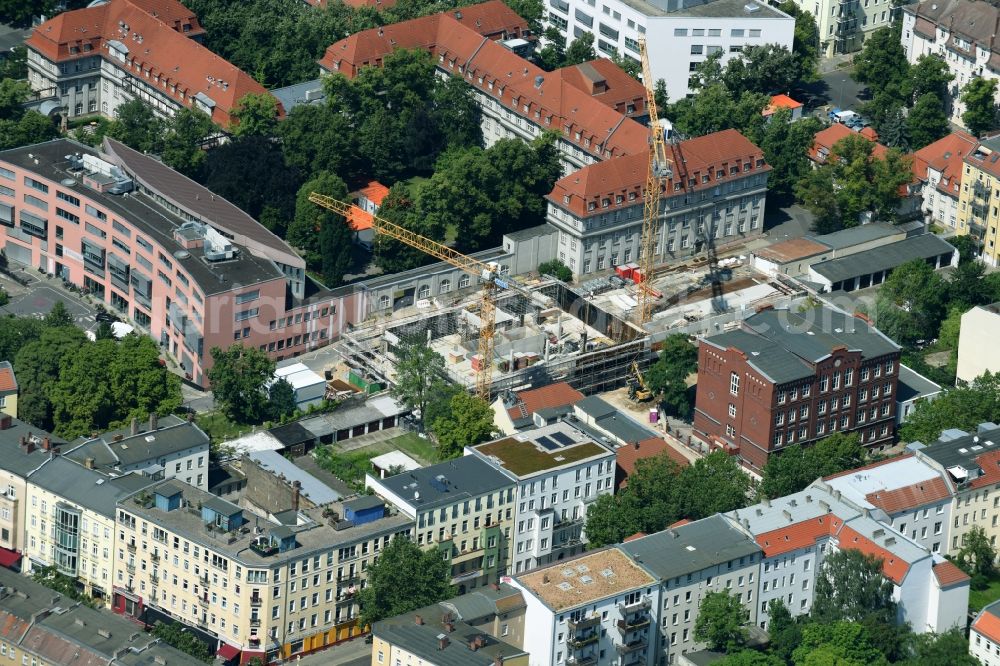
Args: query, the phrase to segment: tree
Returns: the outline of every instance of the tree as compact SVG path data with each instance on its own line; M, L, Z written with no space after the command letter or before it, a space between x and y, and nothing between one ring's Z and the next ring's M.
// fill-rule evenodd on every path
M115 119L108 130L107 135L124 143L133 149L146 153L152 153L159 152L161 145L161 137L163 129L163 122L154 115L151 108L140 99L133 99L120 105L115 112Z
M954 75L950 70L947 63L937 55L925 54L920 56L910 69L909 75L913 101L919 100L922 96L929 93L934 95L940 101L947 100L949 95L949 84L954 79Z
M786 198L793 193L795 184L801 180L812 168L812 163L808 156L808 150L813 144L815 135L822 127L821 120L811 116L791 123L791 111L787 109L778 109L764 126L759 140L759 144L764 153L766 163L772 168L768 180L768 194Z
M440 378L432 379L432 384L428 394L432 397L428 400L423 416L424 424L434 424L439 418L450 416L452 399L457 395L465 392L463 388Z
M675 414L682 417L687 416L691 408L691 401L686 381L688 376L697 370L697 348L689 342L685 334L673 334L664 339L657 361L646 371L644 378L651 391Z
M875 313L877 327L901 345L910 345L919 339L931 339L936 332L943 310L944 281L927 262L920 258L904 263L893 270L880 289L876 301Z
M60 369L66 357L87 342L83 331L73 326L45 327L37 339L26 343L17 352L16 356L7 356L14 359L14 367L19 386L18 414L20 419L49 432L54 429L51 395L52 386L58 381Z
M374 622L448 599L454 594L449 581L451 574L449 563L442 558L437 549L424 550L408 539L396 536L382 551L378 559L367 568L367 584L359 593L360 613L360 626L371 626Z
M553 259L539 264L538 269L539 274L552 276L564 282L570 282L573 276L571 269L558 259Z
M589 32L585 32L573 40L566 49L563 66L570 66L579 64L593 60L597 57L594 47L594 34Z
M812 622L805 625L802 631L802 641L793 653L793 663L798 666L889 666L885 656L873 641L867 628L860 623L845 621L831 621L829 622Z
M202 147L202 142L218 130L207 114L195 109L181 108L167 122L161 155L164 163L187 176L196 179L201 175L201 170L208 154Z
M744 649L728 655L718 661L712 662L717 666L785 666L786 662L772 655L751 649Z
M944 429L953 428L974 431L979 423L993 420L1000 411L1000 376L988 372L973 381L971 385L950 389L933 401L920 401L900 430L901 439L908 442L917 441L928 443L935 441Z
M167 622L156 622L152 633L155 637L202 662L209 663L213 662L213 657L207 646L181 623Z
M962 121L972 134L976 136L981 136L996 126L997 109L995 100L998 83L996 79L987 79L978 77L972 79L965 87L960 98L966 109L962 116Z
M722 451L716 451L697 460L691 465L682 469L678 477L678 484L681 490L678 497L678 506L681 517L696 520L715 514L741 508L747 505L751 486L750 479L735 458Z
M770 649L773 654L780 659L782 664L789 662L794 650L801 641L802 634L801 627L795 618L791 614L781 598L777 598L770 601L767 608L770 620L768 628L771 638Z
M771 101L767 95L751 92L745 92L737 97L721 83L715 82L705 86L694 96L682 98L667 110L666 115L673 119L674 125L678 131L687 136L694 137L733 128L738 129L750 138L754 138L758 136L765 122L761 112Z
M949 308L965 311L977 305L983 305L995 301L989 285L984 279L986 268L982 262L974 261L967 261L954 269L945 283L947 290L946 296Z
M60 300L56 302L46 316L45 321L46 326L52 327L65 326L73 326L73 320L72 316L68 311L64 302Z
M922 123L924 118L918 117L917 121L912 121L912 115L905 118L902 107L897 107L886 114L879 128L879 140L886 146L904 151L910 147L911 123ZM923 126L913 125L919 131L923 131Z
M32 20L35 16L50 15L57 6L55 0L0 0L0 23L22 28L30 27Z
M32 580L72 600L92 607L96 605L93 599L86 596L78 586L76 578L62 573L53 565L42 567L33 567L31 576Z
M626 488L616 495L602 495L588 507L585 527L589 548L608 544L619 543L629 536L640 531L650 533L659 531L677 520L680 514L678 501L679 487L678 481L679 467L666 454L652 458L641 459L637 462L635 471L628 477Z
M95 333L95 340L109 340L116 339L113 330L111 323L103 321L99 323Z
M438 456L444 460L462 456L465 446L471 446L489 440L495 432L492 407L486 401L463 391L452 397L449 412L445 415L440 416L430 424L438 443Z
M286 238L289 243L303 251L309 268L322 271L327 287L335 287L341 285L352 264L353 234L344 217L310 201L308 196L314 192L343 201L348 198L347 185L337 176L327 172L321 172L298 189L295 205L295 216L287 231Z
M268 389L268 393L270 408L270 414L269 415L272 420L280 420L285 417L292 415L297 407L297 400L295 390L291 383L284 378L279 378L272 383Z
M771 455L763 470L762 480L758 490L759 496L771 499L791 494L803 490L816 479L858 467L864 463L865 451L856 434L835 433L808 447L797 445L787 447L778 455Z
M948 134L950 130L948 118L941 99L935 93L927 92L918 98L907 119L906 124L913 149L917 150L939 139Z
M721 80L733 96L737 97L747 92L754 93L772 94L787 91L800 79L799 58L785 47L774 44L768 44L759 46L746 46L738 57L732 57L721 72Z
M694 629L694 637L700 642L706 643L709 649L729 653L738 651L746 645L748 634L745 625L747 619L745 610L739 599L725 591L707 593L701 601Z
M949 243L959 251L959 265L974 261L978 253L978 246L974 238L967 234L965 235L958 235L952 236L946 239Z
M427 405L433 396L430 390L436 386L435 382L444 376L444 359L420 338L402 341L395 354L397 360L395 381L392 390L393 395L409 409L420 412L423 419Z
M962 538L962 546L956 559L958 565L973 577L989 578L995 571L996 550L992 544L984 529L978 525L971 528Z
M211 349L213 365L207 372L214 396L221 404L228 417L237 423L252 424L261 423L267 416L267 397L264 386L274 376L275 364L265 353L254 348L235 343L227 349L216 347Z
M28 75L27 60L27 50L25 46L21 45L12 48L7 54L5 58L0 59L0 79L7 79L22 80L27 79ZM2 16L0 22L3 22Z
M798 59L798 70L803 81L815 81L818 77L817 70L819 51L819 31L813 15L809 12L801 10L794 0L786 0L779 5L779 9L795 18L795 25L793 41L793 51Z
M854 57L854 78L859 82L868 85L874 98L880 94L888 92L896 99L901 99L909 80L910 68L900 37L901 28L899 22L891 27L882 28L871 33L864 43L862 51Z
M565 39L558 29L549 26L544 33L545 45L536 55L535 60L539 67L546 71L552 71L563 66L566 57L565 52Z
M234 122L231 128L232 133L237 137L251 136L272 137L276 134L278 113L278 104L276 98L268 93L248 93L238 100L236 106L231 112Z
M882 559L864 554L860 551L846 548L826 556L816 581L813 606L810 614L813 620L825 623L846 622L862 622L867 618L872 617L885 624L895 624L897 619L897 605L893 598L893 583L884 577L882 570Z
M980 662L968 652L969 642L958 628L953 628L941 634L925 633L917 634L913 637L912 646L912 653L908 659L902 662L906 666L980 666Z
M31 93L30 84L26 81L15 80L9 78L0 79L0 119L11 120L18 120L23 114L23 103L28 100Z
M32 318L22 318L11 316L0 317L0 358L13 359L23 346L39 338L46 327L43 321ZM20 374L15 365L16 374Z

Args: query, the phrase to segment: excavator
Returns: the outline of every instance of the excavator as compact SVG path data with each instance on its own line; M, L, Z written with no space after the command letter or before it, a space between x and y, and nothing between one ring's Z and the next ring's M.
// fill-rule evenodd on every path
M627 379L629 398L634 402L640 403L650 401L653 396L653 392L648 386L640 369L637 361L633 361L631 368L632 375Z

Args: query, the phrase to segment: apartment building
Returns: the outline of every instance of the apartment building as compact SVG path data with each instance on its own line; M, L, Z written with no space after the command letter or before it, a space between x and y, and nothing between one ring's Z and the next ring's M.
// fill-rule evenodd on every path
M969 633L969 653L974 657L984 666L995 666L1000 663L1000 600L986 606L981 610L972 623Z
M627 541L617 547L656 578L661 604L652 607L651 613L654 631L647 640L655 647L652 654L665 656L667 664L677 664L681 656L705 648L694 638L694 628L702 599L709 593L723 591L735 597L745 608L748 624L755 625L757 621L757 597L759 569L762 556L762 548L720 514L702 520L674 526L658 533Z
M212 346L227 347L235 342L255 347L280 360L329 343L348 322L363 317L362 295L349 288L334 293L321 288L305 276L305 262L290 246L233 205L166 166L109 138L100 151L63 138L49 142L0 152L0 225L6 227L0 245L10 261L58 276L90 292L91 296L122 314L164 347L196 385L206 386Z
M901 42L909 63L914 64L923 55L934 55L946 63L954 78L949 87L951 120L959 125L965 109L960 97L961 90L975 78L1000 79L1000 44L997 40L996 24L1000 17L1000 9L987 2L972 0L927 0L918 3L903 5Z
M975 306L961 316L962 327L960 330L957 369L957 380L964 382L971 382L988 371L993 373L1000 372L1000 358L993 354L983 352L991 348L1000 333L1000 301L989 305Z
M27 487L23 572L29 573L38 568L53 566L60 572L76 579L86 594L106 604L110 602L118 562L114 559L115 535L115 507L118 500L154 483L151 478L136 473L115 477L84 467L61 456L53 445L46 452L50 458L29 475Z
M18 414L18 391L19 389L13 367L10 361L0 361L0 412L17 419Z
M950 562L920 545L892 526L885 511L856 506L840 491L819 480L804 491L728 513L726 517L752 537L763 550L759 576L760 586L757 622L765 629L769 620L768 603L778 598L794 616L808 613L813 604L817 577L822 574L824 558L835 550L852 549L882 559L883 575L894 584L893 598L899 605L898 622L908 622L914 631L940 633L963 624L968 605L969 578Z
M559 31L567 45L584 33L593 34L595 49L606 58L616 54L637 62L641 60L639 39L645 36L653 80L665 80L669 99L675 101L693 93L690 81L696 68L710 56L720 54L723 67L746 47L773 44L792 50L794 19L769 4L753 0L606 0L598 4L595 0L550 0L543 24Z
M824 0L818 3L805 0L794 0L801 11L812 14L817 24L821 55L827 57L855 52L861 49L865 40L876 30L889 27L898 9L891 0Z
M504 391L493 402L494 422L502 434L511 435L519 430L530 429L536 427L535 418L536 413L543 421L571 413L575 404L584 398L584 395L565 382L554 382L541 387L518 391Z
M933 553L944 554L948 552L952 509L953 486L946 473L911 454L895 457L822 479L828 486L841 493L841 497L864 510L874 511L878 509L886 514L881 520L914 542Z
M762 231L769 165L765 163L762 151L735 130L726 130L667 146L672 164L672 178L663 193L662 214L656 231L655 254L658 262L690 256L703 249L709 237L717 246L758 236ZM628 156L592 165L557 181L548 198L547 222L558 232L558 256L579 278L638 260L643 219L643 195L648 167L648 155L636 151Z
M567 173L597 161L625 155L648 155L648 128L632 119L645 115L645 89L610 61L600 59L547 73L502 44L500 38L523 34L528 25L500 2L493 0L486 3L359 32L331 45L319 62L322 72L355 77L364 66L380 66L383 58L397 48L417 48L429 50L437 61L439 75L465 78L481 111L485 144L490 145L500 138L516 137L528 141L549 130L559 133L559 147ZM508 26L502 32L485 29L498 23Z
M614 493L615 455L610 449L598 443L597 437L562 421L529 431L521 432L499 440L465 448L466 456L473 456L492 466L512 480L516 488L510 540L511 552L507 572L517 574L554 562L582 551L586 542L584 524L588 506L601 495Z
M530 666L560 666L564 664L619 664L623 666L652 666L658 661L650 627L655 619L653 614L660 604L660 587L655 577L627 554L614 547L593 552L513 577L510 584L522 592L526 604L525 621L532 630L526 634L524 647L528 652Z
M134 417L128 427L108 432L93 438L82 438L75 443L64 448L65 457L87 467L113 475L139 472L154 478L177 479L204 490L208 490L209 438L193 421L170 415L160 420L155 413L149 416L148 422L141 425Z
M107 611L80 604L30 579L0 567L0 662L7 664L31 664L35 666L60 666L66 664L77 666L138 666L143 663L169 665L190 663L191 657L140 630L132 623Z
M515 499L515 481L480 458L466 456L457 459L383 478L366 474L366 486L390 503L415 522L416 543L427 548L437 548L452 565L452 583L461 593L497 582L510 566L511 548L511 527L514 523Z
M365 584L365 570L393 537L409 537L414 523L409 517L387 510L383 504L348 500L306 510L290 509L274 516L275 520L251 514L223 499L174 480L166 480L118 502L114 529L117 533L113 609L148 624L161 618L185 623L217 639L227 658L288 659L358 635L356 594Z
M65 444L48 433L34 428L28 424L5 415L0 417L0 565L9 567L14 565L20 560L25 547L24 543L28 496L27 489L27 478L47 460L49 455L46 449L54 441L57 446Z
M529 654L513 644L481 630L457 617L440 605L436 604L377 622L372 626L372 664L419 664L423 666L529 666Z
M958 220L956 231L958 235L970 235L976 240L981 260L991 266L997 266L1000 261L1000 244L998 244L997 229L1000 219L997 210L997 200L1000 187L1000 137L993 137L980 141L976 146L963 160L963 172L959 197Z
M939 439L927 446L916 447L916 457L944 475L952 489L952 501L950 521L949 540L943 546L944 552L950 555L956 555L965 543L965 535L975 526L982 528L994 544L1000 534L1000 495L996 491L996 484L1000 482L1000 449L1000 426L990 423L983 423L972 433L951 429L944 431Z
M143 101L159 117L169 117L183 107L205 112L219 127L228 128L233 122L232 113L246 94L269 94L263 87L240 69L213 53L198 41L205 34L195 15L176 0L110 0L96 5L61 13L35 28L26 42L30 85L43 101L40 110L47 114L59 113L67 119L98 115L113 119L120 104L136 99Z
M913 153L913 170L921 190L921 210L926 221L953 229L957 227L964 158L971 154L975 149L977 141L971 134L959 130L953 132L939 140Z
M823 307L802 313L766 308L743 320L740 328L702 339L699 348L699 391L695 406L694 427L699 434L740 455L744 464L753 469L761 470L771 454L789 444L809 444L834 432L857 432L863 445L876 450L891 444L895 429L895 401L900 348L865 320Z

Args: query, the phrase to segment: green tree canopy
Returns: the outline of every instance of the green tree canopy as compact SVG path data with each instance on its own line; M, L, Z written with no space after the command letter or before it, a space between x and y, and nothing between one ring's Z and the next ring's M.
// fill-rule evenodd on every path
M962 91L960 99L967 109L962 115L962 121L972 134L976 136L981 136L997 126L997 106L995 100L998 84L998 80L977 77L971 80Z
M918 441L930 443L936 440L944 429L953 428L974 431L979 423L993 420L1000 411L1000 375L987 372L973 381L970 385L950 389L933 401L919 401L900 431L901 440L909 442Z
M208 153L202 148L202 143L210 136L218 130L208 115L196 109L181 108L166 122L166 131L163 137L161 157L168 166L193 179L199 179Z
M802 633L802 641L793 654L793 663L797 666L887 666L889 662L885 656L873 642L864 626L855 622L834 620L827 623L816 622L805 624Z
M192 633L186 630L185 626L179 622L156 622L152 634L157 638L177 649L204 663L213 663L213 656L207 645Z
M881 28L871 33L865 41L861 52L854 57L854 79L868 86L874 97L888 91L898 98L906 89L909 81L910 67L900 37L900 27L897 21L897 25Z
M278 116L278 100L268 93L248 93L238 100L236 105L231 114L235 122L232 128L233 134L238 137L251 136L273 137L276 133Z
M796 18L793 41L793 52L798 59L798 67L801 79L807 82L812 81L818 78L817 68L819 56L819 31L812 13L803 10L792 0L786 0L779 5L780 10Z
M308 196L314 192L342 201L349 199L346 183L337 176L328 172L321 172L299 188L295 203L295 215L286 233L286 241L304 252L308 268L322 272L327 287L336 287L343 283L344 275L352 268L353 234L344 217L310 201Z
M569 66L579 64L593 60L597 57L594 47L594 35L590 32L583 32L581 35L573 40L566 49L565 54L565 59L561 66Z
M795 184L812 170L812 163L808 156L808 151L813 144L815 135L822 127L821 121L814 117L807 117L795 122L791 122L791 111L787 109L778 109L764 126L759 137L753 137L764 152L766 162L772 169L768 179L768 195L784 197L793 195Z
M667 110L667 114L672 120L676 129L686 136L695 137L728 129L738 129L751 139L758 136L765 122L761 112L770 102L770 98L764 94L752 92L744 92L740 95L734 95L723 83L713 82L699 90L697 94L680 99Z
M73 326L73 319L71 315L68 311L63 301L59 300L53 306L45 318L45 324L50 327L69 326Z
M279 378L273 382L268 389L269 408L269 415L272 420L280 420L293 414L297 406L296 394L294 388L291 383L284 378Z
M463 391L454 395L450 402L450 410L429 424L439 444L438 455L443 460L463 456L464 447L485 442L493 436L495 428L493 419L494 415L491 406L480 397L471 395Z
M682 491L679 495L679 503L680 517L696 520L721 512L726 512L746 506L750 495L751 483L749 476L742 470L737 458L728 455L722 451L716 451L695 461L692 465L681 470L679 479Z
M894 269L878 291L875 308L876 324L881 331L900 344L910 345L919 339L929 339L935 337L943 310L943 296L945 292L945 282L925 260L917 259L903 264Z
M771 456L763 469L762 481L758 489L759 496L773 499L801 491L818 478L855 468L863 464L865 459L865 452L856 434L847 434L838 432L817 442L809 447L798 445L786 447L780 454Z
M421 338L403 340L395 352L396 362L396 374L392 394L407 408L419 412L424 418L427 405L433 398L432 390L444 376L444 359Z
M115 112L115 119L107 131L107 135L123 143L136 150L146 153L158 153L161 147L161 139L163 132L163 121L155 116L150 106L139 99L132 99L120 105Z
M27 101L31 93L31 89L30 85L27 81L23 81L6 78L0 80L0 119L7 120L18 120L23 114L22 104Z
M893 583L884 577L882 560L853 549L845 549L827 555L817 577L811 616L813 620L826 623L846 622L861 622L872 617L885 624L895 624L897 620L897 605L893 598Z
M571 269L558 259L553 259L539 264L538 269L539 274L552 276L564 282L571 282L573 275Z
M980 666L980 662L968 652L969 642L957 627L941 634L925 633L917 634L913 637L912 646L912 653L909 658L901 662L906 666Z
M909 71L912 100L915 102L926 94L933 94L940 101L947 100L949 95L949 85L954 78L954 74L950 70L947 63L939 56L932 54L922 54L912 66Z
M645 372L644 377L649 388L672 413L682 417L687 416L691 408L690 392L685 381L689 375L697 370L697 348L689 342L685 334L673 334L664 339L657 361Z
M942 99L934 93L928 91L919 97L906 120L906 125L912 148L917 150L947 135L951 129Z
M706 644L712 650L730 653L736 652L745 646L748 636L746 627L747 613L739 599L732 595L727 591L715 591L707 594L702 598L695 623L694 632L695 639Z
M731 58L721 72L721 79L726 88L736 97L748 92L769 95L788 91L801 79L800 58L786 47L773 44L766 44L759 46L747 46L738 57Z
M71 325L47 326L37 339L22 346L14 359L14 366L19 386L18 414L21 419L38 427L51 432L55 428L51 398L52 387L57 383L60 370L66 359L80 347L87 343L86 337L81 330Z
M259 424L268 417L268 410L266 384L274 377L275 362L256 348L235 343L226 349L215 347L210 350L213 364L207 374L215 397L229 418L238 423L249 424Z
M378 559L367 568L367 584L359 595L361 626L370 625L379 620L411 611L449 598L454 594L449 582L451 573L449 563L442 559L437 549L421 550L419 546L405 538L396 536L382 551Z
M975 525L962 538L962 546L956 559L957 564L965 571L973 576L989 577L995 573L996 550L982 526Z

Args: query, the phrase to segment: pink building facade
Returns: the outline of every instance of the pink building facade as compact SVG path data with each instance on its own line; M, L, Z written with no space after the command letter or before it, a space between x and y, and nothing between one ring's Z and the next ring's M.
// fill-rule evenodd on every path
M62 138L47 143L0 152L0 245L10 263L39 268L84 289L151 335L182 368L193 384L206 387L212 347L227 347L235 342L261 349L278 361L330 343L349 324L365 318L364 293L357 289L324 290L306 278L304 261L285 242L231 204L163 165L108 139L101 151Z

